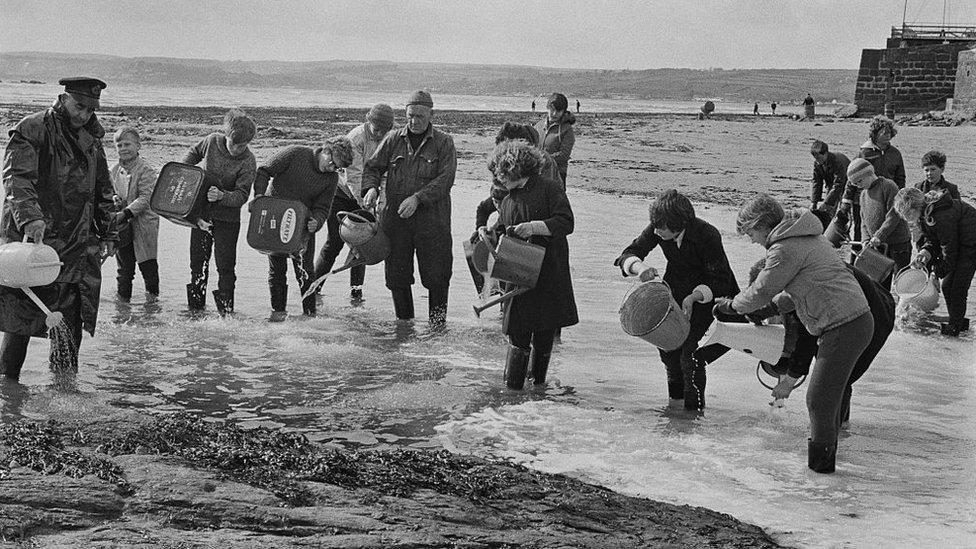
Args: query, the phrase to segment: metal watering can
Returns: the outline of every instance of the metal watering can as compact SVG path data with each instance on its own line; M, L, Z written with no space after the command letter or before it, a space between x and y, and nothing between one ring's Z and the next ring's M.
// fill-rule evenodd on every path
M479 236L489 253L487 261L487 276L515 285L516 288L474 307L475 315L479 317L481 312L490 307L511 299L534 288L537 283L546 251L545 247L513 237L505 235L499 237L497 246L493 247L486 231L479 229Z
M330 275L361 265L375 265L385 260L390 252L390 245L389 240L385 233L379 229L379 224L374 213L367 210L357 210L352 212L340 211L335 214L340 221L339 233L340 238L350 246L350 251L343 266L326 273L311 283L309 287L303 295L303 299L307 298L319 288Z
M62 264L56 251L51 247L42 243L29 243L26 234L21 242L11 242L0 245L0 285L21 289L47 316L46 324L49 329L61 323L63 316L60 312L51 312L29 287L36 286L45 286L55 281L60 273Z

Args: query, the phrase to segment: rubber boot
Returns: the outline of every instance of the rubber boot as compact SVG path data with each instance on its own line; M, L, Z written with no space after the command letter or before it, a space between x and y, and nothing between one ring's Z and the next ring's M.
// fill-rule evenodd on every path
M531 368L534 385L541 385L545 384L548 369L551 356L551 353L543 354L538 353L533 350L531 358Z
M117 277L117 296L118 300L127 303L131 301L133 284L131 279L125 280L121 277Z
M191 311L196 311L203 310L205 306L205 289L193 284L186 284L188 309Z
M312 295L302 301L303 310L303 314L308 317L315 317L317 314L317 310L316 297Z
M269 319L270 322L280 322L287 319L287 297L288 285L280 286L269 286L272 313Z
M26 358L30 337L4 332L0 344L0 372L6 377L14 380L19 379L20 373Z
M964 318L959 322L959 327L960 331L968 331L970 328L970 319L968 318Z
M404 287L399 287L391 289L396 317L401 320L406 320L414 318L414 306L411 288L408 286Z
M812 439L808 439L808 467L815 472L825 474L833 473L835 471L836 451L836 443L820 443L812 441Z
M682 357L682 363L684 378L684 401L685 409L700 411L704 409L705 405L705 392L706 378L704 365L699 362L693 356L686 359ZM691 363L686 363L689 359Z
M234 293L231 291L218 291L220 290L212 292L218 312L221 316L225 316L234 312Z
M429 289L428 305L429 309L429 320L431 324L444 324L446 321L449 286L434 286Z
M529 351L524 350L514 346L510 346L508 352L504 373L504 377L506 385L509 389L518 390L523 389L529 362Z

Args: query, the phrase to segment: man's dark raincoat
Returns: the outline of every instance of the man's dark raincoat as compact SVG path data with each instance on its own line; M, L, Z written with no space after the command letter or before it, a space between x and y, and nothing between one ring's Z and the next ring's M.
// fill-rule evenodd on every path
M54 248L64 265L54 283L32 289L52 311L61 311L69 322L80 317L83 329L94 334L101 279L100 241L117 241L117 232L111 221L113 208L113 189L101 140L105 132L95 116L76 132L71 131L67 118L57 106L25 117L9 132L10 140L5 149L2 176L5 194L0 217L0 235L6 242L23 240L24 225L39 219L45 221L44 243ZM46 333L44 313L19 289L0 286L0 331L21 335L42 336Z

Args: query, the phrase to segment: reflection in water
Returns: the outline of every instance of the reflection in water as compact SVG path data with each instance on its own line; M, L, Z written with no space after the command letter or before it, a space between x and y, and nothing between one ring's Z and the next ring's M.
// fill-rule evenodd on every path
M470 308L477 298L460 250L456 251L448 324L436 331L424 320L396 322L380 266L367 269L366 303L351 306L345 279L334 277L324 284L318 318L290 317L284 323L267 323L267 259L239 242L236 315L221 319L213 309L193 315L186 313L186 232L171 223L160 224L160 250L174 250L162 271L160 301L122 305L104 298L97 336L85 340L73 394L57 392L46 363L46 340L32 341L21 387L9 386L3 392L4 417L31 415L50 408L83 406L97 395L117 407L158 413L185 410L250 426L264 425L302 432L312 439L359 447L442 445L475 454L513 459L543 470L568 473L630 494L716 509L771 529L783 543L806 546L888 546L892 544L960 546L976 535L976 460L976 367L972 332L957 340L941 337L931 317L905 316L873 366L855 386L851 426L838 454L838 474L823 477L806 471L805 450L808 422L804 404L805 386L796 390L783 409L769 408L769 392L755 381L755 362L730 354L708 368L707 409L702 417L668 409L664 373L655 348L620 331L616 307L630 285L611 264L612 258L646 222L646 201L571 191L570 200L579 205L570 245L575 291L583 323L565 330L554 352L547 387L517 392L505 390L501 372L507 345L496 311L475 319ZM698 212L721 229L735 272L743 277L763 250L730 233L735 218L728 210L702 207ZM477 202L487 193L487 186L460 182L453 192L456 231L467 232ZM102 295L114 296L114 280L106 276ZM420 311L427 292L417 285L414 291ZM613 235L603 230L605 219L615 219ZM664 260L656 251L649 260L660 267ZM976 311L976 292L970 293L970 310Z

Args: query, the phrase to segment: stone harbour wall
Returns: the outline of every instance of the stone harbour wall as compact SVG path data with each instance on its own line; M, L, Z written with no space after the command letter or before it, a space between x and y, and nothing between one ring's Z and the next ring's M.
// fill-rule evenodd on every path
M953 98L956 86L958 59L960 53L976 46L976 42L955 42L951 43L863 50L855 92L855 100L859 116L870 116L884 112L886 102L890 102L895 115L945 109L947 99Z

